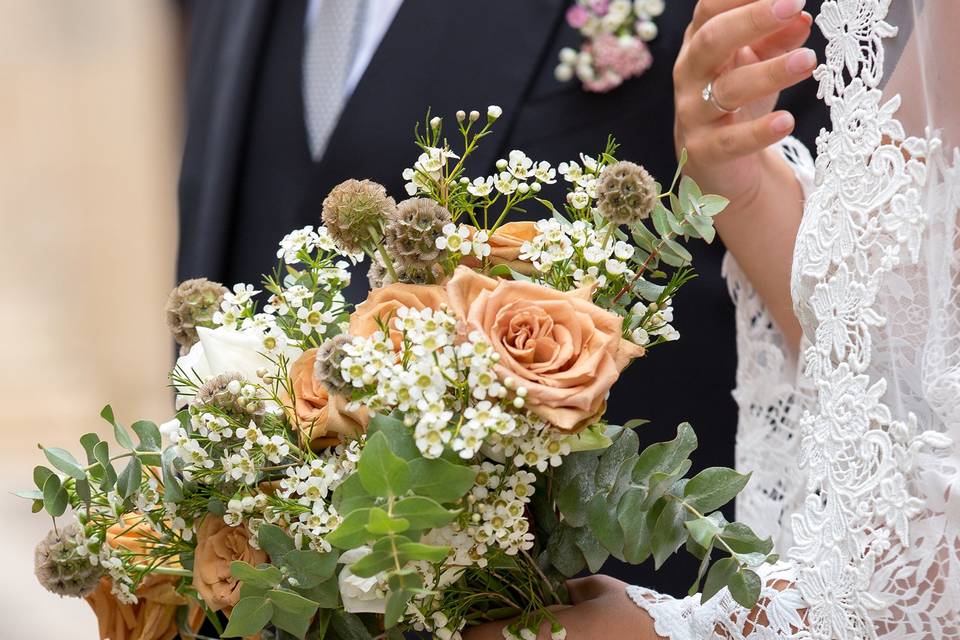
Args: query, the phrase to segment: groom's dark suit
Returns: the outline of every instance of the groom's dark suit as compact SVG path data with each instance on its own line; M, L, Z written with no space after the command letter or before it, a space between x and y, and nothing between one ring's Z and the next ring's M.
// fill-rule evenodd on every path
M554 164L602 149L609 133L622 145L617 156L642 163L657 177L669 181L676 165L673 144L672 66L695 1L670 0L658 22L660 34L650 45L654 60L651 70L608 94L587 94L576 80L562 85L552 77L560 47L578 45L578 35L564 23L564 0L405 0L348 103L321 162L310 161L300 92L305 0L201 0L189 5L188 129L180 185L180 278L205 276L224 282L255 282L275 264L276 241L288 230L319 222L322 200L331 187L348 177L369 178L383 183L397 200L405 196L400 172L414 161L419 151L412 142L413 124L422 121L426 108L452 122L456 109L485 111L487 104L502 105L504 114L491 137L484 140L468 174L489 174L496 159L515 147ZM694 467L733 465L736 411L731 395L735 366L733 309L719 269L724 247L694 242L690 246L699 276L676 299L676 325L683 339L656 350L650 360L633 365L616 385L609 407L612 422L641 416L653 420L639 432L644 442L670 438L678 422L690 420L702 440ZM625 568L612 562L606 571L631 581L675 593L685 592L697 569L685 558L670 560L666 569L653 576L649 567ZM783 102L799 117L798 135L809 144L827 118L809 83L785 96ZM354 301L361 299L368 283L358 273L350 290Z

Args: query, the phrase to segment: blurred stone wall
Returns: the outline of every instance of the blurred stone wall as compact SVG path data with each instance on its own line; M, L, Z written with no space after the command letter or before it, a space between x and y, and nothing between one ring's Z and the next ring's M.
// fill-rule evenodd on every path
M15 488L30 488L30 469L43 458L35 443L56 444L78 450L77 437L88 431L105 429L97 413L109 401L122 419L169 419L172 405L164 384L173 351L161 316L164 299L173 283L176 224L175 185L180 145L181 49L173 3L162 0L0 0L0 342L2 395L0 465L0 563L4 568L0 599L4 639L97 639L95 620L83 601L59 600L41 589L32 576L33 546L51 525L47 518L29 515L29 504L9 494Z

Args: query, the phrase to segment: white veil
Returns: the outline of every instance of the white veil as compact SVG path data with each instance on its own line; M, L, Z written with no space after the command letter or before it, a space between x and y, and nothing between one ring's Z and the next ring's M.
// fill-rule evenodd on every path
M818 137L815 167L794 141L784 148L806 190L806 206L795 249L792 294L805 335L798 363L794 361L754 291L732 260L727 274L738 309L738 464L755 475L738 504L738 518L773 536L788 562L768 570L759 613L742 610L723 592L704 606L697 596L679 601L633 587L629 594L654 617L658 634L676 640L699 638L785 638L913 640L960 639L960 151L960 0L824 0L817 23L828 40L825 61L816 71L821 97L830 107L832 126Z

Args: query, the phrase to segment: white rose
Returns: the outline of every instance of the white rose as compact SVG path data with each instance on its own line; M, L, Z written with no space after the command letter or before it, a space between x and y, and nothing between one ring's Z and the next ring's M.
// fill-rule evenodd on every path
M384 614L386 609L386 599L377 594L377 586L381 576L375 576L368 578L362 578L354 575L350 570L350 566L372 552L369 547L364 546L344 552L339 559L344 565L338 578L338 584L345 611L349 613L369 613Z
M250 381L258 380L257 371L265 368L275 371L276 365L263 352L262 332L258 330L238 331L224 327L213 328L197 327L199 342L193 345L188 353L177 360L175 371L194 380L198 378L202 381L217 375L236 372L241 374ZM175 384L178 394L176 402L177 408L181 408L187 404L189 397L183 394L188 390ZM284 352L289 363L293 362L299 357L301 350L289 345Z

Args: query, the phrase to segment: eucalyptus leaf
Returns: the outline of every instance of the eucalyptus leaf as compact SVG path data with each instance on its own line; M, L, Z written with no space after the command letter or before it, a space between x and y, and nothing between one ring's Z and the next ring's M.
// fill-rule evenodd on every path
M268 589L275 587L280 584L283 578L281 571L277 567L270 565L265 565L261 567L254 567L245 562L239 561L233 561L230 566L232 576L242 583L252 585L256 587Z
M338 512L344 514L348 514L355 510L369 508L375 504L375 500L364 487L358 474L350 474L335 490L333 496L333 503Z
M300 589L309 589L313 588L334 575L339 557L336 552L328 552L324 553L310 550L298 550L294 549L283 556L279 566L287 572L292 585Z
M139 490L142 479L142 465L140 461L136 456L132 456L117 478L117 491L122 498L127 498L133 495Z
M395 626L399 622L403 615L411 598L415 594L407 589L393 590L388 597L385 610L384 623L385 627L389 629Z
M404 518L392 517L385 511L377 506L370 509L366 526L367 531L375 535L384 535L398 533L402 533L410 528L410 522Z
M131 428L136 434L140 440L138 450L145 451L159 451L161 447L161 435L159 429L155 423L148 421L139 421L132 424Z
M653 529L651 540L651 547L655 565L655 569L659 569L668 557L677 551L687 537L687 531L683 524L685 515L682 505L678 502L672 500L667 502L663 510L660 514Z
M44 507L48 514L55 518L61 516L65 512L68 502L68 495L66 491L62 486L59 477L52 473L45 481L43 489L43 501Z
M751 609L755 606L760 595L761 587L761 581L759 576L753 571L749 569L744 569L729 576L728 585L729 591L736 602L747 609Z
M100 440L99 436L95 433L85 433L80 439L80 442L86 454L88 464L92 465L96 463L96 459L93 454L93 450L95 446Z
M732 469L721 467L712 467L703 470L695 476L684 486L684 498L691 507L704 514L720 508L735 498L745 486L749 480L750 474L740 474Z
M365 489L373 495L385 498L401 496L410 489L412 482L409 464L403 459L395 455L391 450L390 443L384 433L380 431L368 437L362 453L357 464L358 473Z
M429 545L420 543L409 542L399 545L398 549L408 561L426 561L432 563L439 563L446 559L450 551L449 547Z
M454 519L459 511L447 510L434 500L420 496L411 496L395 502L393 516L407 520L411 529L422 530L440 527L446 525Z
M711 599L714 595L727 585L732 577L737 571L737 564L734 559L727 557L719 560L712 565L709 570L703 588L701 598L701 602L705 603Z
M298 594L288 590L274 589L267 592L266 596L273 606L273 614L270 619L274 625L298 638L304 638L308 630L314 615L318 608L318 604Z
M106 405L101 412L100 416L114 427L114 434L118 444L122 447L130 450L134 449L134 444L132 439L124 427L116 421L112 407L110 405Z
M56 468L74 478L78 480L85 478L86 474L76 459L67 451L61 448L49 447L42 450L50 463Z
M433 499L442 503L456 501L465 495L472 487L476 478L476 473L471 467L455 464L443 459L436 459L416 458L409 462L412 481L412 489L415 494Z
M410 431L399 419L377 413L370 421L367 430L368 439L378 433L382 433L389 443L391 451L405 460L412 460L421 456Z
M33 472L33 477L35 485L41 492L47 479L47 478L54 474L54 472L43 466L39 465L34 467Z
M773 547L772 538L763 539L759 538L748 526L737 522L726 524L720 536L729 547L736 553L755 553L769 554Z
M274 564L278 564L286 554L295 549L295 544L293 539L282 529L276 525L264 523L260 525L257 531L257 538L259 546L270 557Z
M335 635L336 640L372 640L373 637L364 625L360 618L356 615L339 610L334 610L330 620L330 629Z
M241 637L257 635L269 623L274 612L274 607L271 601L263 597L248 597L240 600L232 610L227 627L221 637Z
M366 525L369 519L369 508L355 510L346 515L337 528L326 536L327 542L333 546L342 549L352 549L364 545L367 541L369 534L366 529Z

